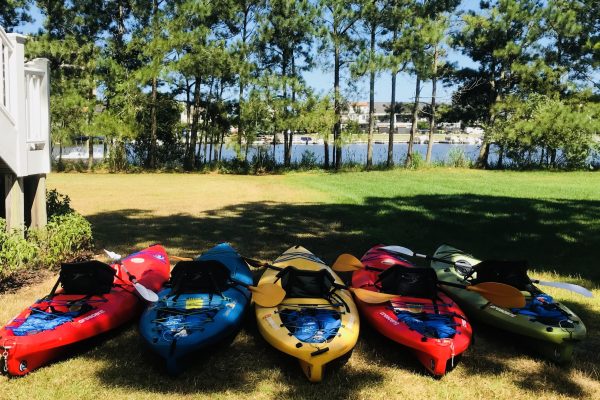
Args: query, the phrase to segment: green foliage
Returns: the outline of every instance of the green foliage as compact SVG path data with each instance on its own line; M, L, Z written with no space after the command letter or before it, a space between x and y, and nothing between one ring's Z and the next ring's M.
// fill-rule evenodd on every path
M305 149L303 153L301 154L301 158L299 164L300 169L310 170L311 169L315 169L318 165L318 161L317 157L314 152L308 149Z
M269 148L266 146L261 146L256 149L256 153L252 157L250 164L251 169L254 174L262 174L267 172L271 172L275 170L277 165L273 156L269 151Z
M498 115L497 121L490 133L490 137L504 148L508 157L519 167L529 167L533 165L560 166L571 169L582 168L586 166L593 151L598 148L596 137L600 131L600 105L586 102L582 99L562 100L541 95L532 95L526 98L513 96L498 104L495 109Z
M31 22L31 17L28 12L32 0L3 0L0 4L0 26L3 26L9 33L12 27L16 27L23 22Z
M452 167L459 168L466 168L471 166L471 161L462 148L457 147L453 147L448 153L446 162L445 164Z
M51 190L47 191L46 198L46 202L47 214L49 219L56 215L62 215L74 212L70 205L70 199L68 195L63 195L59 193L55 188Z
M47 196L47 202L49 221L45 227L36 229L29 229L24 232L16 230L7 233L5 220L0 218L0 281L24 269L39 267L52 268L58 266L62 262L74 258L91 249L93 244L91 225L85 218L71 209L69 197L62 195L55 190L50 190Z
M40 249L40 264L48 268L58 266L61 261L74 257L91 248L93 244L93 239L91 225L84 217L77 213L74 212L61 215L56 215L51 218L43 231L38 232L37 236Z
M160 150L156 155L156 166L171 166L180 164L183 154L183 148L180 139L181 126L180 123L180 115L181 111L179 103L169 95L159 93L157 97L158 111L156 116L157 120L157 139L161 143ZM143 164L145 160L149 157L150 148L152 147L152 139L150 135L150 127L152 123L151 112L151 107L147 106L136 116L141 130L134 147L136 156L139 164ZM147 102L151 101L150 96L147 96ZM119 153L118 156L122 157Z
M418 130L430 129L429 128L429 123L425 121L419 121L418 120L417 125Z
M418 169L423 168L426 164L424 159L421 153L420 152L416 152L412 154L412 157L410 157L410 161L408 163L404 162L405 167L408 169Z
M4 279L14 273L33 263L36 259L38 252L37 247L32 243L24 239L23 232L17 231L7 232L6 227L6 221L0 217L0 280Z
M600 62L600 2L589 0L490 0L458 12L459 0L356 0L273 0L213 1L205 0L106 2L72 1L64 2L36 1L43 18L43 27L26 45L26 58L43 57L50 59L51 83L51 132L53 142L66 146L81 136L103 136L110 145L108 169L114 171L131 170L126 151L135 143L138 164L150 167L200 169L204 163L224 165L217 152L206 153L203 147L220 149L232 131L239 134L228 145L236 151L240 160L247 158L249 144L260 134L285 136L284 165L290 167L293 134L316 133L328 142L333 132L336 168L342 166L341 149L347 138L340 127L345 94L357 88L356 77L369 75L369 93L382 71L390 71L394 77L403 70L419 76L422 82L444 80L459 87L452 99L452 107L441 112L441 119L485 126L491 136L504 129L497 105L513 95L524 99L536 93L565 101L580 95L587 87L597 91ZM588 153L587 135L570 134L564 144L550 146L552 164L577 168ZM0 24L9 29L28 19L32 0L5 0L0 7ZM312 94L303 74L316 66L332 70L331 100ZM499 134L498 143L520 163L533 159L540 148L524 151L509 135ZM453 66L445 60L450 45L473 61L472 67L462 69L449 76ZM174 101L184 101L190 116L180 126ZM66 165L59 161L58 168L83 168L81 163ZM599 100L590 96L582 101L588 104Z

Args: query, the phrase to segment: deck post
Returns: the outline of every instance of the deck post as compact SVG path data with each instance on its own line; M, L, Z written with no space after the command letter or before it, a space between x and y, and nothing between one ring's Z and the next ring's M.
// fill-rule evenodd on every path
M26 180L25 195L26 211L25 209L26 217L26 223L32 228L39 228L45 226L47 222L46 195L46 174L40 174L27 177Z
M20 230L23 235L24 232L25 217L24 212L24 182L22 177L20 178L13 174L6 174L4 177L4 194L7 228L8 231L15 229Z

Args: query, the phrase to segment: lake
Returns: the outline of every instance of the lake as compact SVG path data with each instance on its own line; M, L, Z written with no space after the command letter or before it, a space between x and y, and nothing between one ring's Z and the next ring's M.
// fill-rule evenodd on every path
M472 160L476 160L479 150L479 145L437 143L433 145L432 160L437 161L446 160L451 149L462 149L467 157ZM367 143L357 143L344 145L342 151L342 162L366 163ZM322 163L324 156L324 146L319 144L293 144L292 149L292 162L299 162L305 152L312 152L318 163ZM83 146L63 147L63 159L87 159L87 149ZM373 147L373 164L381 164L387 161L387 144L375 143ZM394 164L401 164L406 156L408 143L394 143ZM283 163L283 144L277 144L275 152L275 158L278 163ZM413 144L414 153L420 153L424 159L426 154L427 144ZM222 159L232 159L236 157L235 151L224 146ZM94 145L94 158L102 158L103 145ZM257 151L257 147L251 147L248 157L249 161ZM261 147L272 153L273 145L265 145ZM54 147L53 158L58 158L58 148ZM333 147L329 146L330 160L332 160ZM490 160L494 159L492 154Z

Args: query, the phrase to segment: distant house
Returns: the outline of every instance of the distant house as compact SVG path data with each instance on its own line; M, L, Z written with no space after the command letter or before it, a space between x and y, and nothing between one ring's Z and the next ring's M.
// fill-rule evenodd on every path
M365 101L349 103L347 108L342 114L342 124L345 125L350 121L358 123L359 129L364 132L368 132L369 110L369 103ZM390 120L390 102L374 102L375 133L388 133ZM395 133L410 133L411 121L412 116L410 112L404 111L395 114ZM421 117L418 121L427 121L427 118Z
M0 217L5 218L9 229L27 226L37 227L45 225L47 220L46 207L46 176L50 171L49 82L48 59L35 59L28 62L24 62L24 44L27 37L17 34L7 34L0 26L0 195Z

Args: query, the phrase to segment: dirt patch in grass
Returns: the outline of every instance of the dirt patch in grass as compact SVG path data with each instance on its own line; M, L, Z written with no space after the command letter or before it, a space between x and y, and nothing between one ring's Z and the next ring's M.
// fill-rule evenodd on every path
M39 269L28 269L16 272L4 280L0 281L0 294L12 294L25 287L37 284L44 281L49 278L52 274L50 271Z

